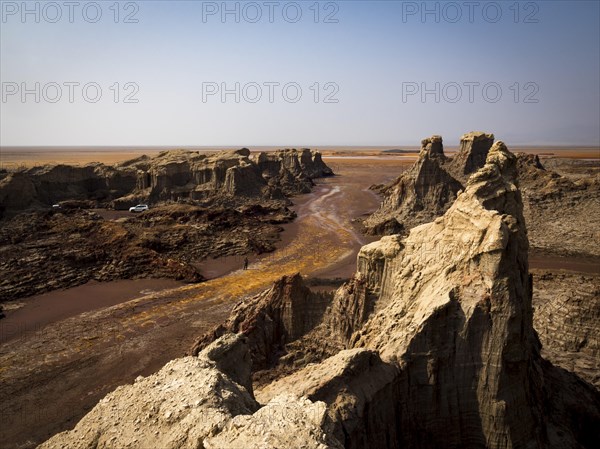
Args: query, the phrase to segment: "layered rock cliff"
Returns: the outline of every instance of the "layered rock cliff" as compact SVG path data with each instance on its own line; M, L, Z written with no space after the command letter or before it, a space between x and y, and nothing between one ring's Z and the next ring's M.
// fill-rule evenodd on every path
M421 447L459 447L467 441L474 445L498 448L542 443L544 438L539 430L541 419L540 405L533 396L535 368L533 364L539 350L532 327L531 286L527 270L527 240L519 191L516 186L516 159L499 141L489 152L486 165L468 181L466 189L443 217L434 222L414 228L406 239L401 242L402 248L384 269L397 274L385 276L389 280L381 286L381 300L388 304L383 310L375 314L353 338L353 345L378 350L383 359L397 363L402 369L402 406L398 416L403 427L419 421L418 435L402 436L400 440L409 445L417 436ZM389 245L386 239L379 242L379 246Z
M201 364L212 357L211 371L184 371L162 384L168 365L159 373L144 380L144 394L130 395L138 384L116 391L111 398L124 409L134 401L130 420L150 420L152 425L138 426L138 441L130 440L127 421L117 413L101 415L103 401L70 432L57 435L42 448L63 445L88 448L130 444L134 447L158 443L167 447L217 447L258 447L431 448L595 448L600 442L600 393L584 381L541 358L540 343L533 328L532 279L528 270L528 242L517 176L517 159L498 141L488 152L485 165L471 176L456 200L439 219L412 229L407 237L389 236L362 248L358 258L358 273L326 303L303 288L298 277L286 278L265 294L239 306L224 330L240 331L238 338L225 333L197 355L170 363ZM217 349L235 338L259 341L256 360L264 360L267 343L273 350L300 351L314 348L319 340L336 352L322 361L306 358L302 368L254 389L257 402L253 402L248 378L253 365L248 356L238 352L234 363L217 355L229 352ZM197 424L198 417L190 413L188 396L177 388L217 376L230 378L236 385L198 389L198 412L215 409L213 395L242 402L245 408L235 410L218 402L218 420L209 422L211 433L206 435L206 423ZM166 419L176 420L171 428L144 407L158 405L162 415L163 390L170 390L169 402L181 409L164 408ZM293 342L276 346L271 343L283 334ZM164 431L168 438L156 440Z
M392 183L379 190L384 198L379 209L364 222L366 232L373 234L388 234L400 232L429 221L444 213L455 199L458 192L463 189L468 178L473 172L482 167L494 140L494 135L478 132L471 132L462 136L458 154L452 159L445 156L443 149L442 137L436 135L422 141L418 160L409 170L405 172Z
M246 301L241 302L234 308L228 321L202 337L195 343L191 350L192 355L196 355L205 347L221 336L227 333L240 333L247 337L252 355L252 371L258 371L273 367L285 352L286 344L296 341L315 328L321 321L326 308L331 301L330 295L323 293L315 293L305 286L300 275L286 276L277 281L272 288Z
M107 166L103 164L90 164L81 167L64 165L56 165L31 168L10 174L0 181L0 202L5 208L6 212L13 212L38 207L46 207L64 200L92 200L102 202L106 202L130 193L136 188L137 173L135 169Z
M252 369L255 383L262 386L282 376L295 371L311 363L317 363L347 347L353 332L364 324L373 311L377 295L368 287L366 278L358 273L334 294L323 292L312 292L305 284L299 273L292 276L285 276L276 282L272 288L236 305L227 321L200 337L191 348L191 354L196 355L205 347L223 335L229 333L238 333L245 336L248 340L252 356Z
M413 227L430 221L443 214L454 201L458 192L464 189L470 175L483 166L486 156L494 141L494 135L478 132L471 132L462 136L458 153L452 158L445 157L441 136L434 136L423 140L419 158L412 167L401 175L392 183L377 189L382 196L382 202L378 210L365 220L364 226L366 233L378 235L403 234ZM538 156L519 152L516 157L527 225L532 249L546 254L600 256L600 245L590 243L600 240L600 231L594 218L600 214L600 175L579 175L575 180L544 168Z
M347 448L454 447L592 447L600 441L600 397L597 390L568 373L554 367L540 357L540 346L532 324L532 285L528 271L527 238L520 194L516 184L516 159L499 141L489 152L486 165L472 176L463 192L445 214L434 222L414 228L406 238L386 237L362 249L359 258L359 272L368 279L369 289L377 294L374 310L366 323L355 329L347 349L315 366L309 366L262 389L257 396L263 402L284 390L329 404L328 412L335 429L334 434Z
M311 179L331 175L332 171L322 161L320 153L307 149L299 150L281 150L271 153L259 153L253 156L248 149L244 148L239 150L208 154L180 150L165 152L149 160L136 160L119 166L125 169L135 168L138 172L138 188L134 195L146 195L151 201L187 198L202 200L215 196L225 196L260 197L282 199L284 195L290 195L309 192L313 184Z
M320 153L308 149L298 150L281 150L270 153L259 153L252 155L246 148L235 151L227 151L205 154L195 151L176 150L163 152L154 157L144 156L113 166L96 163L80 167L63 165L37 167L10 174L0 180L0 204L6 212L16 211L34 207L45 207L66 200L92 200L103 205L113 205L116 209L125 208L140 202L153 202L184 199L201 200L227 200L244 198L282 199L287 195L308 192L313 184L312 179L333 174L332 170L322 161Z

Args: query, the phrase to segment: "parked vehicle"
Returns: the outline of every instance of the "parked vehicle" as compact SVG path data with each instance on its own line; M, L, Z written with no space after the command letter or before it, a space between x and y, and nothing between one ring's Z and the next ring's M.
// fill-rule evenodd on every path
M140 212L147 211L149 208L149 206L145 204L139 204L137 205L129 208L129 212Z

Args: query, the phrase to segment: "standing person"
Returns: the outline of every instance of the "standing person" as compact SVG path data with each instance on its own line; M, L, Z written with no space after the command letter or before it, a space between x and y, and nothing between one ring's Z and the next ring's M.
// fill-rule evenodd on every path
M246 270L248 269L248 262L249 262L247 257L245 257L244 260L244 265L243 269Z

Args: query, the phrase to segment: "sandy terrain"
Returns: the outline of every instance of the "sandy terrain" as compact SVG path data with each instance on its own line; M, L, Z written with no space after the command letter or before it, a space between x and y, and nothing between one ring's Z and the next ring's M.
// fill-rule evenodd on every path
M153 155L161 151L172 149L172 147L88 147L84 148L60 147L0 147L0 169L12 170L46 164L65 164L82 165L92 162L98 162L109 164L121 162L138 157L144 154ZM312 148L320 151L325 156L379 156L386 150L399 149L406 151L412 151L412 153L384 153L387 158L416 159L420 147L410 146L373 146L369 147L329 146ZM511 151L537 154L541 156L552 156L585 159L600 159L600 149L596 147L588 147L518 146L511 147ZM180 147L186 149L202 151L214 151L226 149L238 149L238 147ZM248 147L253 151L272 151L283 147ZM458 149L451 146L446 146L444 151L450 156Z

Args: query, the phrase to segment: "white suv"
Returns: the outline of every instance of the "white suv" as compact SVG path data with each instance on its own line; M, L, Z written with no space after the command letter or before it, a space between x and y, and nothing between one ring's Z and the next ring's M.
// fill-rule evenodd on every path
M129 208L129 212L141 212L146 211L149 209L148 205L144 204L139 204L137 205Z

